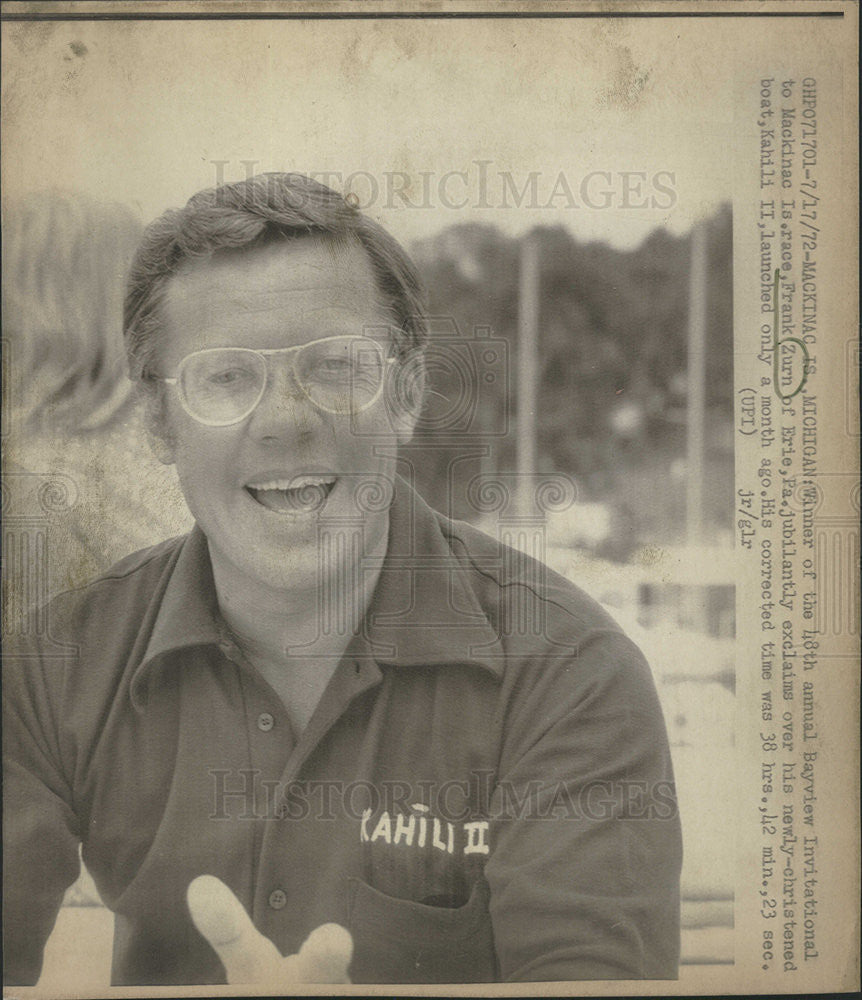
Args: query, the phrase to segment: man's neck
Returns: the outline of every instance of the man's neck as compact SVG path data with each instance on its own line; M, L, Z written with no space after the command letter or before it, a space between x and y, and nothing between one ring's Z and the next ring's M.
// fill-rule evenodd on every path
M253 659L266 659L273 663L283 662L287 670L291 657L311 656L317 659L340 659L353 635L359 630L375 589L387 543L387 532L383 532L377 551L365 553L361 565L340 566L327 581L309 581L307 586L281 590L275 590L236 571L235 567L221 560L218 553L209 549L219 609L226 623L247 655Z

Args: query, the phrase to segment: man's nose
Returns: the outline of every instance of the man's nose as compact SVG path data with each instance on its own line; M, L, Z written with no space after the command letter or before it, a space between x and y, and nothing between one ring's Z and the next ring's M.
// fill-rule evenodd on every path
M301 437L312 433L319 421L319 413L297 383L292 366L287 359L268 358L266 382L262 396L250 418L251 430L261 438Z

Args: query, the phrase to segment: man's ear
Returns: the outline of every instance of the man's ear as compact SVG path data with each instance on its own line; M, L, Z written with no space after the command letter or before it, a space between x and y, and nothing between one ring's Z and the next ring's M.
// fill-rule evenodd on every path
M144 405L144 413L145 429L148 445L159 462L165 465L172 465L175 461L175 448L167 417L165 401L161 393L156 392L146 397Z
M167 465L172 465L175 461L175 457L173 444L163 437L154 433L148 429L147 434L147 439L151 450L160 463Z
M399 446L404 446L410 442L421 412L425 389L425 374L424 359L420 354L397 365L394 375L394 385L391 397L392 403L390 409L393 426Z

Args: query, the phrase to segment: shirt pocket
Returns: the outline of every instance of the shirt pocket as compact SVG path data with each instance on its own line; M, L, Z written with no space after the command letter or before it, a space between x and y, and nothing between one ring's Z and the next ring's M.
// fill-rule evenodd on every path
M493 934L488 910L489 892L486 880L480 876L474 885L467 902L463 906L454 908L432 906L386 895L358 878L348 878L349 924L355 948L350 978L356 983L448 983L493 982L497 979Z

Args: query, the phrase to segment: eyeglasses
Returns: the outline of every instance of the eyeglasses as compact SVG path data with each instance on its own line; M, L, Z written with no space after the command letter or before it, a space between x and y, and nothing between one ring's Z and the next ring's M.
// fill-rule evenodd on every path
M177 387L182 406L191 417L207 426L226 426L240 422L252 413L264 395L267 383L267 357L292 354L292 374L299 389L319 410L338 415L354 415L368 408L378 400L383 390L386 369L397 360L387 356L384 344L366 337L334 336L287 348L257 350L237 347L208 348L188 354L178 365L176 377L152 378Z

